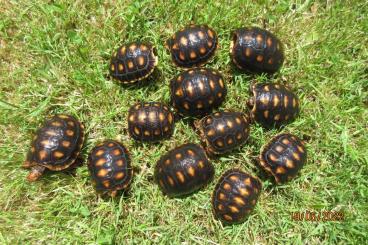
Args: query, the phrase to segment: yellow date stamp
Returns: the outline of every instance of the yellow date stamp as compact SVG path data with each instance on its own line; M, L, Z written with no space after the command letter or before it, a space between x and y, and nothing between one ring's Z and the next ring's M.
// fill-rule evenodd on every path
M301 211L291 212L291 219L294 221L302 221L319 222L340 221L344 221L345 219L345 213L342 211L316 211L304 210L306 211Z

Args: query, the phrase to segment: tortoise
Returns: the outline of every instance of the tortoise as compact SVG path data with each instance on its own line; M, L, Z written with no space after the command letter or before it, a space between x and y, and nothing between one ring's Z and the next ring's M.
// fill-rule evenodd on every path
M307 157L307 151L302 140L296 136L292 134L288 133L282 133L272 138L263 148L260 155L259 159L259 163L262 168L268 173L272 175L277 183L283 183L288 181L295 177L300 170L304 165L306 161Z
M250 131L250 126L249 119L247 115L241 112L229 111L225 110L211 114L194 123L199 132L202 141L206 146L206 151L211 155L216 154L220 154L228 152L238 147L244 143L248 139Z
M112 56L110 64L110 75L115 79L119 81L124 84L132 84L145 79L151 75L158 63L158 59L157 52L156 48L151 44L147 42L133 42L120 46L117 50Z
M131 137L136 140L140 141L151 142L155 142L167 138L171 137L174 129L174 116L167 106L162 103L156 102L140 102L135 104L129 109L128 120L128 130Z
M266 73L271 74L277 72L281 67L284 61L283 46L279 39L275 35L268 31L257 27L251 27L247 28L241 28L232 32L232 39L230 47L230 55L233 62L240 70L253 72L254 73Z
M27 177L28 181L35 181L40 178L43 173L46 169L53 171L60 171L76 167L76 160L79 155L83 145L85 136L83 124L74 117L70 115L62 114L58 114L45 121L41 128L38 129L32 141L31 146L23 166L25 168L31 168L31 171Z
M127 189L131 182L133 174L133 170L131 166L131 159L128 151L126 147L121 143L117 141L113 140L107 140L95 146L90 153L88 159L88 167L92 180L92 182L97 192L115 197L119 190L127 190Z
M155 179L163 193L171 197L183 196L194 192L200 189L206 185L212 180L214 173L214 168L210 161L207 158L204 150L201 146L192 143L188 143L175 148L163 155L157 163L155 169Z
M253 84L251 87L251 92L252 96L248 102L248 106L250 107L251 111L251 115L252 119L253 119L264 127L269 128L274 126L279 127L292 121L298 116L299 112L299 100L297 96L291 91L289 87L281 84L264 83L262 84Z
M166 43L166 48L170 50L172 59L176 66L185 68L196 67L200 66L207 62L214 54L217 48L218 44L218 40L216 32L211 28L206 25L196 25L192 24L192 25L186 27L175 33Z
M254 209L260 194L262 188L262 184L258 178L251 175L238 169L232 169L225 172L220 178L213 192L212 199L212 209L215 217L225 224L234 224L243 222L251 211Z
M171 101L173 105L180 114L187 116L195 116L193 117L203 116L211 112L215 108L219 107L225 99L227 93L227 89L223 77L219 72L212 69L203 69L195 68L183 72L170 81L170 85L171 97Z

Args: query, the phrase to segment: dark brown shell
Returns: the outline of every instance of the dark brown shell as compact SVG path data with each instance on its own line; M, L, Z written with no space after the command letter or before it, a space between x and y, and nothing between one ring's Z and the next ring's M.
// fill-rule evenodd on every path
M303 143L297 136L287 133L283 133L272 138L268 144L264 146L261 152L259 162L263 169L274 176L276 183L282 183L288 181L296 176L305 163L307 158L307 151Z
M205 25L191 25L177 32L168 40L166 44L171 53L172 59L177 66L188 68L195 66L199 66L207 62L214 54L217 48L218 44L218 40L216 32L212 29Z
M299 112L299 100L297 96L287 87L283 85L279 84L266 83L264 84L254 84L251 89L253 94L253 98L251 99L249 103L251 107L251 114L253 119L257 122L263 126L267 128L275 126L278 127L284 124L286 124L294 120L298 116Z
M37 132L31 144L31 148L28 153L24 166L28 168L39 165L53 171L60 171L68 168L74 163L80 152L84 141L84 128L83 124L73 117L69 115L59 114L46 121L43 125Z
M171 100L174 106L180 114L190 116L202 116L211 112L215 108L221 105L225 98L227 93L226 85L222 76L219 72L211 69L198 69L198 68L182 72L170 82Z
M268 31L257 27L250 28L241 28L233 32L230 52L232 60L239 69L258 73L262 72L269 73L273 73L279 70L283 63L284 59L283 49L282 44L277 37Z
M178 147L170 151L160 158L155 167L155 178L161 189L164 193L171 197L187 195L198 190L208 184L212 180L214 173L214 168L210 161L207 158L204 150L200 146L190 143Z
M110 64L110 75L114 78L125 84L134 83L142 80L148 77L154 70L158 63L157 50L150 43L136 42L131 42L133 43L126 44L118 48L116 52L112 56Z
M216 218L227 224L231 224L243 222L251 211L253 210L256 204L262 188L262 185L259 179L249 174L237 169L233 169L225 172L220 178L214 190L212 197L212 209Z
M174 129L174 116L167 106L161 103L157 102L149 102L145 103L141 102L132 106L129 111L128 118L128 129L131 137L136 140L143 141L158 141L167 138L171 137Z
M249 119L247 115L243 113L239 112L222 111L211 114L201 119L197 126L200 132L202 141L204 141L207 147L206 148L207 152L211 153L218 154L224 153L232 150L238 147L244 143L248 139L250 131Z
M128 187L131 182L133 174L133 170L131 166L131 160L128 151L124 145L116 141L112 140L108 140L104 142L99 144L93 148L89 155L88 160L88 168L94 185L97 191L103 193L115 191L120 190L124 190Z

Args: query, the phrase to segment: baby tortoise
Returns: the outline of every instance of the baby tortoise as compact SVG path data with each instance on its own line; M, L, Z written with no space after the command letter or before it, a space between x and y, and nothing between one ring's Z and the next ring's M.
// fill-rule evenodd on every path
M156 48L149 43L139 42L131 42L133 43L126 44L118 48L116 52L112 56L110 64L110 73L113 78L118 80L124 84L131 84L142 80L146 78L151 75L158 63L158 59L157 52Z
M254 208L256 204L262 188L262 185L259 179L238 169L233 169L225 172L220 178L214 190L212 197L212 207L215 217L220 220L225 224L234 224L243 222L248 215Z
M59 171L72 168L81 150L84 140L84 125L71 115L58 114L53 116L52 118L46 121L40 129L36 133L31 144L31 147L27 155L26 160L23 165L24 168L31 168L31 171L27 177L28 181L36 181L43 173L47 169L54 171Z
M296 136L288 133L284 133L278 135L271 139L269 143L263 147L260 155L259 162L263 169L274 176L276 183L281 183L286 182L290 180L296 176L305 163L307 158L307 151L305 147L303 142Z
M190 143L189 144L185 144L174 149L165 154L157 163L155 169L155 178L161 189L164 193L171 197L187 195L200 189L206 185L212 180L214 173L214 168L210 161L207 158L204 150L200 146Z
M128 118L128 130L131 137L136 140L143 141L158 141L167 138L171 137L174 129L174 116L167 106L161 103L157 102L139 102L132 106L129 111Z
M251 115L253 119L264 127L269 128L274 126L278 127L284 124L286 124L294 120L298 116L299 112L299 100L297 96L286 86L279 84L266 83L262 84L253 84L251 87L251 92L254 96L248 101L248 105L251 110Z
M240 112L223 111L211 114L205 117L198 122L196 122L196 126L198 129L202 140L206 146L206 151L210 154L220 154L231 151L236 148L243 144L248 139L250 131L250 127L249 120L248 116Z
M225 98L227 93L227 89L222 75L217 71L210 69L200 69L196 68L183 72L170 81L171 99L173 105L180 114L188 116L202 116L211 112L215 108L221 105Z
M132 179L133 174L133 170L131 166L131 161L130 156L125 146L117 141L112 140L108 140L104 142L99 144L93 148L89 155L88 160L88 167L92 180L93 185L97 191L103 194L108 194L114 198L119 190L126 190L130 184Z
M241 28L233 32L232 37L232 41L230 47L231 58L234 63L239 69L252 72L259 73L265 72L271 74L279 70L283 63L284 59L283 49L282 44L277 37L268 31L257 27L253 27L251 28Z
M218 40L216 32L212 29L205 25L191 25L175 33L166 43L166 47L170 50L173 62L178 66L188 68L195 66L200 66L207 62L214 54L217 48L218 44Z

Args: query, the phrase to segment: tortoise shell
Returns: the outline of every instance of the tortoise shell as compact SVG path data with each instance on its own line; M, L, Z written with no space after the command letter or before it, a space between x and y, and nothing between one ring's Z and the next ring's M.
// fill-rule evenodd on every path
M146 102L148 103L139 102L131 107L129 111L128 118L128 129L130 134L133 139L141 141L158 141L167 138L171 137L174 129L174 116L167 106L161 103L157 102Z
M219 72L211 69L200 69L196 68L183 72L170 81L171 100L174 106L180 114L190 116L202 116L211 112L215 108L221 105L225 98L227 93L227 89L222 76Z
M250 127L249 120L248 116L243 113L239 112L221 111L223 112L217 112L209 115L200 120L199 123L196 123L200 133L202 141L206 144L206 149L208 153L213 154L221 154L232 150L238 147L244 143L248 139L250 131Z
M286 86L279 84L266 83L264 84L253 84L251 87L251 93L253 93L253 97L248 101L248 105L251 110L251 115L254 120L263 126L267 128L274 126L278 127L284 124L286 124L294 120L298 116L299 112L299 100L297 96Z
M195 144L189 143L178 147L170 151L160 158L155 167L155 178L161 189L164 193L171 197L187 195L198 190L208 184L212 180L214 173L214 168L210 161L207 158L203 148Z
M112 196L115 196L118 190L126 190L131 182L133 174L133 170L131 166L131 160L128 151L124 145L116 141L112 140L108 140L99 144L93 148L89 155L88 160L88 167L92 180L94 186L98 192L107 193Z
M52 171L60 171L69 168L76 160L81 150L84 140L84 125L71 115L59 114L55 115L45 122L41 128L37 130L36 134L33 139L31 146L24 163L23 167L28 168L34 168L41 167L46 168ZM35 175L32 170L27 179L31 181L37 180L41 176L42 172Z
M218 44L218 40L216 32L212 29L205 25L191 25L175 33L166 43L166 47L170 50L172 59L174 63L178 66L182 67L187 68L195 66L199 66L207 62L214 54L217 48Z
M233 32L232 37L232 41L230 47L230 52L232 60L237 67L242 70L258 73L263 72L271 74L279 70L283 63L284 59L283 49L282 44L277 37L268 31L257 27L253 27L251 28L241 28Z
M263 169L274 176L276 183L281 183L286 182L290 180L295 177L300 170L304 165L306 161L307 157L307 151L303 143L297 136L287 133L283 133L272 138L269 143L265 146L263 148L260 155L259 162Z
M216 218L220 220L225 224L231 224L243 222L248 215L254 208L256 204L262 188L262 185L259 179L249 174L237 169L232 169L225 172L220 178L214 190L212 197L212 209Z
M110 74L113 78L118 80L124 84L134 83L142 80L148 77L154 70L158 63L158 60L156 48L149 43L137 42L131 42L133 43L126 44L118 48L116 52L112 56L110 64Z

